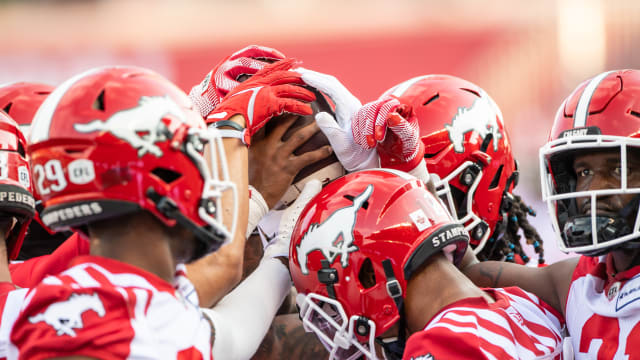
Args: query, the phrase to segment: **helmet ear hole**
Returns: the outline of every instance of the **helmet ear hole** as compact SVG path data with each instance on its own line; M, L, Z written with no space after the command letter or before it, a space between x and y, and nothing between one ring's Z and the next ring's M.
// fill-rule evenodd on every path
M361 267L358 275L358 279L364 288L368 289L376 285L376 280L375 273L373 267L372 262L370 258L366 258Z
M439 93L436 93L435 95L431 97L423 103L423 106L425 106L431 103L439 98Z
M93 109L101 111L105 111L104 99L104 95L105 91L103 89L95 100L92 106Z
M21 157L26 158L26 152L24 148L24 147L21 142L18 142L17 151L19 153Z
M170 184L178 179L182 176L181 174L175 171L169 169L163 168L159 168L159 167L152 170L151 173L160 179L167 184Z
M502 173L504 166L505 165L500 165L490 185L489 184L489 189L493 189L497 187L499 184Z

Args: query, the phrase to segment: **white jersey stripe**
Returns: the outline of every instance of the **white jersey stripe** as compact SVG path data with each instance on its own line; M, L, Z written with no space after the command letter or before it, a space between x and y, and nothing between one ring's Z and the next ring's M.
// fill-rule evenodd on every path
M598 86L604 78L614 71L610 71L608 72L604 72L593 78L585 88L579 99L574 115L574 128L585 127L586 125L586 120L588 115L588 111L591 100Z
M494 355L487 351L483 349L481 349L482 353L488 358L486 359L493 360L498 360Z
M490 310L468 308L464 308L456 308L455 311L468 311L476 313L478 318L480 318L489 321L494 325L503 328L505 332L509 332L510 326L506 319ZM543 344L552 348L555 347L556 339L534 333L532 330L527 327L522 327L523 332L529 336L538 339ZM461 316L452 312L447 314L443 317L456 321L465 322L470 322L472 321L457 320L460 319L469 317L476 318L474 315L467 316ZM519 309L522 316L526 319L528 314L527 309ZM490 328L484 330L491 332Z
M455 311L463 310L474 311L476 315L461 316L452 312L444 316L445 319L450 319L456 321L466 318L480 318L488 321L501 328L506 333L511 333L508 321L501 316L490 310L484 310L469 308L457 308ZM501 347L506 351L513 343L512 339L507 338L500 334L494 332L490 329L486 328L479 324L476 324L479 331L487 333L486 339L491 339L491 342ZM521 327L522 331L532 338L534 338L548 348L539 348L542 352L547 352L555 347L556 341L553 339L535 334L525 327ZM535 354L528 349L524 347L518 342L515 343L518 354L528 354L523 358L534 358ZM518 358L518 356L513 357ZM469 322L473 321L465 321Z

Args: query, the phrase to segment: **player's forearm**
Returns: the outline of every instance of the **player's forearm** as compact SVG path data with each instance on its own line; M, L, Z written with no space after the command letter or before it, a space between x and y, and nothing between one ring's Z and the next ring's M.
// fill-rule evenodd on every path
M212 320L216 332L213 348L214 358L235 359L250 358L256 351L264 338L277 311L291 287L289 271L278 259L263 259L257 269L238 286L211 309L203 309L204 314Z
M196 290L201 307L210 307L214 305L237 285L240 281L242 277L243 264L242 257L243 251L238 249L230 243L220 248L217 252L210 254L203 258L193 263L186 265L188 278L193 284Z
M237 196L234 200L231 191L224 191L222 198L224 225L231 230L234 214L234 206L237 207L237 216L233 239L217 251L187 266L187 271L189 278L195 287L202 307L209 307L213 305L229 292L241 280L245 241L245 236L248 219L249 198L248 189L248 153L246 145L236 138L225 138L223 141L229 173L230 180L235 184L237 191ZM240 115L233 118L244 125L244 120Z
M328 354L326 349L321 343L313 332L306 332L300 319L298 313L290 314L280 315L275 318L266 336L262 342L259 348L252 358L253 360L298 359L319 359L326 358Z
M555 267L553 265L543 268L535 268L512 263L493 261L478 262L474 255L470 256L465 254L460 270L469 278L473 281L476 286L497 288L515 286L519 287L534 294L561 313L564 313L564 305L561 294L566 291L559 288L558 284L553 277L553 271ZM471 253L470 248L466 253Z

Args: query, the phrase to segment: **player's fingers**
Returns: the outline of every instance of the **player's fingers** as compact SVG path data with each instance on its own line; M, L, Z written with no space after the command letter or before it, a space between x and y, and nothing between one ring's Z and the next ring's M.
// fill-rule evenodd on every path
M276 119L271 119L270 121L275 123L275 125L268 136L271 138L278 139L278 140L282 138L284 134L288 129L300 116L292 114L288 114Z
M280 112L285 112L293 114L308 115L312 115L313 111L310 105L306 103L294 100L289 100L283 103L281 109L283 110Z
M284 143L282 147L282 151L289 153L293 153L293 151L306 142L312 137L320 131L320 130L316 123L312 121L312 123L306 125L295 130L295 131Z
M314 94L310 91L300 86L286 84L273 86L272 85L271 89L276 96L280 98L288 98L300 100L307 102L314 101L316 98Z
M245 57L257 59L263 58L265 59L280 60L285 58L285 55L279 51L275 49L263 46L257 45L250 45L234 53L231 57L231 59L235 59L241 57Z
M377 142L376 137L373 135L367 135L365 136L367 144L368 145L370 149L371 148L375 147L375 146Z
M384 140L387 128L387 116L388 112L383 107L378 113L375 120L374 131L374 137L377 142L383 141Z
M333 151L329 144L318 149L311 151L305 153L297 156L292 157L290 161L291 163L291 167L295 170L295 174L305 167L323 159L331 155Z
M401 115L396 112L393 112L388 114L387 119L387 124L391 130L397 129L408 126L408 122Z

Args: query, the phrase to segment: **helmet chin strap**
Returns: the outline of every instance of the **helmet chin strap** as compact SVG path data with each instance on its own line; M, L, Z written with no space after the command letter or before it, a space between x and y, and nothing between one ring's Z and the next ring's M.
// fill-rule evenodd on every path
M382 263L387 281L386 285L388 294L393 299L398 311L399 316L398 327L398 335L396 340L391 342L385 342L380 338L375 339L376 343L380 345L384 350L385 358L389 360L398 360L402 359L406 342L406 318L404 312L404 306L402 290L396 277L390 260L386 258Z
M209 231L203 227L199 226L184 215L179 209L173 200L156 192L153 188L149 188L146 194L149 199L156 205L156 209L167 218L175 220L180 225L192 232L197 240L196 247L190 260L191 261L195 260L205 255L218 249L224 242L225 238L224 234L217 232L213 229Z

